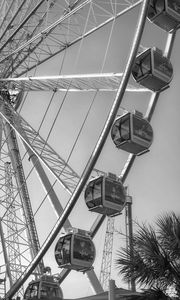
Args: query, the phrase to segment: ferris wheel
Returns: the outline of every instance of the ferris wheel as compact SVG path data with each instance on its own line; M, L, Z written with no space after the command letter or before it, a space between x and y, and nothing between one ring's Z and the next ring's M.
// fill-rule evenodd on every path
M124 183L137 156L148 152L153 140L153 131L150 122L160 94L168 88L172 79L173 69L170 58L176 32L180 22L180 2L176 0L171 1L127 0L118 1L114 0L3 0L1 4L0 29L1 71L0 113L1 127L1 202L0 231L2 248L1 255L1 276L7 284L7 297L11 298L20 290L31 275L37 277L43 274L45 266L50 263L46 257L48 251L55 248L55 260L62 269L58 282L63 282L72 269L86 273L96 293L103 290L92 265L95 258L95 250L93 241L105 218L111 218L121 213L125 206L127 198ZM164 49L150 45L143 33L146 23L163 32ZM89 249L80 256L80 244ZM137 104L136 98L143 97L147 103ZM122 160L117 166L114 158L122 155ZM128 98L127 102L122 103L123 98Z

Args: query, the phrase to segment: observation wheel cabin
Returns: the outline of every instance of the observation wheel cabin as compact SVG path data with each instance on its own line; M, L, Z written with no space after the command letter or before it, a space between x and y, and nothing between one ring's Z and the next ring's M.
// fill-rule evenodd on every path
M168 32L170 32L174 30L176 30L180 23L180 0L150 0L150 1L147 18L152 22L164 30Z
M28 286L25 292L24 297L25 300L29 300L31 299L35 300L39 299L46 300L59 300L63 299L63 294L58 282L56 280L55 282L54 276L44 275L42 275L40 279L31 281Z
M157 48L153 47L154 48L149 48L144 51L141 53L136 57L134 65L132 69L132 74L136 82L145 87L153 91L158 92L156 91L161 91L169 87L169 83L171 82L173 74L173 70L172 65L169 60L169 59L164 56L163 57L162 51Z
M55 247L55 257L56 261L59 266L59 267L78 271L82 271L84 272L92 268L93 263L95 258L95 247L93 243L89 233L83 230L72 228L74 229L70 229L68 233L61 237L60 238L57 243Z
M90 180L85 190L85 194L84 195L86 204L89 210L90 211L99 213L104 215L111 216L112 216L120 214L124 207L126 203L126 198L125 187L124 189L122 182L115 176L117 175L111 174L109 172L108 176L106 175L101 176L94 178Z
M149 122L145 119L143 119L143 115L139 112L136 111L134 114L129 112L117 118L114 123L111 130L111 137L116 147L123 150L136 155L140 155L149 151L149 147L151 146L153 139L153 130Z

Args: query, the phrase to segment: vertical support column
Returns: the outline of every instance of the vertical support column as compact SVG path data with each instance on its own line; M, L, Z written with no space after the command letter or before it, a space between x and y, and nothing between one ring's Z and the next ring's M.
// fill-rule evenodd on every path
M1 240L3 251L4 259L6 266L6 273L9 279L10 286L14 285L13 284L13 282L11 274L9 262L7 253L7 249L5 243L4 235L2 225L2 221L0 217L0 234Z
M109 283L111 272L112 255L113 245L114 226L114 217L108 217L107 219L107 223L106 230L104 246L103 253L101 268L100 277L100 281L104 290L108 290L109 286Z
M128 222L127 221L128 242L129 247L130 251L130 260L133 261L134 254L133 249L133 233L132 216L132 197L128 196L126 196L127 198L126 210ZM132 275L130 282L130 286L132 291L136 291L135 282L135 281Z
M110 281L109 279L109 287L108 300L115 300L115 281L111 279Z

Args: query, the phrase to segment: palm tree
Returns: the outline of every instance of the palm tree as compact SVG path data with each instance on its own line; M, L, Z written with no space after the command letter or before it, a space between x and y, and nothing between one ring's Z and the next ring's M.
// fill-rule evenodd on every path
M129 299L127 297L127 300L168 300L171 299L160 290L158 289L150 289L145 291L144 292L140 294L142 295L134 296L134 295L129 298Z
M121 274L126 282L128 282L133 278L136 283L149 288L157 288L166 293L167 288L171 286L174 287L178 297L180 300L180 216L176 216L173 212L162 216L158 217L154 227L144 224L137 224L137 230L133 238L133 255L129 248L121 248L117 254L117 258L115 262L120 274Z

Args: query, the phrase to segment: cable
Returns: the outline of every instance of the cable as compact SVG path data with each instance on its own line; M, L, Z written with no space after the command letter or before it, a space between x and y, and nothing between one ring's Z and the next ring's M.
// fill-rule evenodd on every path
M66 164L62 170L60 174L61 175L65 169L71 157L76 145L81 134L83 130L85 124L87 120L94 103L96 99L96 97L98 93L98 91L96 91L94 96L93 97L92 101L89 107L84 120L81 126L78 134L75 140L72 148L67 159ZM108 52L110 44L112 37L115 21L116 20L114 17L111 28L105 53L103 60L101 69L100 73L102 73L104 68L107 57Z

